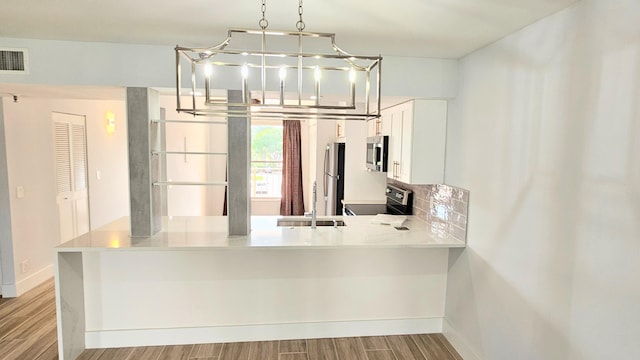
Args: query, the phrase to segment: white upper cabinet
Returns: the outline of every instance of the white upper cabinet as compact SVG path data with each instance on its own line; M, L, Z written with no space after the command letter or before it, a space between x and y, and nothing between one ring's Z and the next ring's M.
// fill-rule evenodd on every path
M447 104L446 100L412 100L383 110L382 116L389 124L389 138L388 177L409 184L433 184L444 183L444 170L446 135Z
M385 112L383 111L380 118L368 120L367 124L368 126L367 136L375 136L390 135L391 129L391 121L385 117Z
M336 120L336 138L339 140L343 140L345 137L345 120Z

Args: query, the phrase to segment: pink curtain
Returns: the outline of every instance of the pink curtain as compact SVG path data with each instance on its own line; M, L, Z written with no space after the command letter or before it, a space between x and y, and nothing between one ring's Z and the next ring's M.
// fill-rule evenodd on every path
M282 184L282 194L280 208L280 215L303 215L305 211L303 198L302 175L301 146L301 125L299 120L283 120L283 161Z

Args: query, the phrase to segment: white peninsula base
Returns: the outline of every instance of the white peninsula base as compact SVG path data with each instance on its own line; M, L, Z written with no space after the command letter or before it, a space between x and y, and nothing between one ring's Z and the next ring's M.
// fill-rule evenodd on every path
M86 348L116 347L376 335L419 333L437 333L442 331L449 247L460 247L465 245L440 239L420 245L412 242L421 235L428 237L425 224L412 218L406 224L410 229L382 241L381 236L389 228L364 223L362 218L348 220L345 228L303 229L275 228L258 225L263 221L268 225L276 218L256 219L250 237L227 238L223 218L175 218L167 222L163 232L151 238L132 241L127 234L128 223L125 219L57 247L56 274L60 359L74 359ZM299 239L288 245L276 240L285 238ZM347 239L359 233L359 238Z

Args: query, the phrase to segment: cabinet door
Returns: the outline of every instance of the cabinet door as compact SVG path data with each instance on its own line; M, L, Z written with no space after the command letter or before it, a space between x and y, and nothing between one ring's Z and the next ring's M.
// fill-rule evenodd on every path
M399 180L406 183L411 183L412 162L413 120L413 102L408 102L400 106L397 116L402 119L401 124L401 133L400 156L398 157L397 174L398 181Z
M367 136L376 136L389 135L390 131L385 128L383 124L386 122L390 122L389 120L385 121L385 114L383 113L381 117L377 119L372 119L367 121L368 128L367 129ZM390 127L390 124L386 126ZM389 114L386 115L389 116Z
M367 136L376 136L376 128L377 124L376 123L377 119L372 119L367 121Z
M336 120L336 138L340 139L345 137L345 120Z
M385 118L386 122L390 124L389 129L389 145L388 168L387 177L390 178L397 179L399 175L399 164L402 154L403 125L402 112L397 112L398 109L394 107Z
M410 183L435 184L444 182L444 170L446 139L447 107L447 100L416 100L414 103L412 129L413 134L411 146L411 153L412 157L410 160L411 166Z
M392 124L391 123L391 119L384 116L383 112L383 116L379 119L378 128L379 135L391 135L391 128Z

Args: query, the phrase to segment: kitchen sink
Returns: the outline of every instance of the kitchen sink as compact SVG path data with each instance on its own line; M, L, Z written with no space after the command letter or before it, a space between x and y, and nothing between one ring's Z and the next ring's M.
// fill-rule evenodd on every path
M284 218L277 220L277 226L286 227L311 227L312 219L288 219ZM316 226L320 227L321 226L344 226L346 225L343 220L319 219L316 222Z

